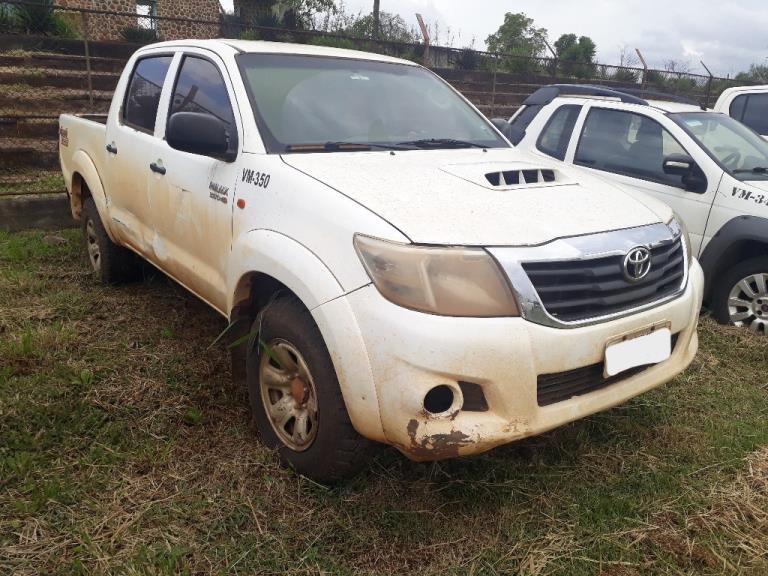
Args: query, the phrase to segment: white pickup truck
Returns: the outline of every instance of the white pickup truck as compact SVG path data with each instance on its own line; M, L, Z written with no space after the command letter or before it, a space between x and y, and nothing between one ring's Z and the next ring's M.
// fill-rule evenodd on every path
M745 86L726 89L719 97L714 107L714 111L724 113L741 122L768 140L768 85L761 86Z
M678 101L641 99L634 95L602 87L578 85L552 85L541 89L529 97L511 121L494 121L521 148L538 155L540 159L556 159L582 168L585 173L601 177L607 182L626 189L643 191L670 205L687 227L691 236L693 254L699 258L707 281L705 298L719 322L748 328L757 334L768 335L768 143L742 124L724 114L703 110L697 105Z
M253 417L262 440L298 471L324 482L352 474L375 443L391 444L415 461L474 454L552 428L618 404L669 380L689 365L697 350L696 328L703 288L702 270L691 253L688 235L667 206L649 197L618 192L601 181L514 149L472 105L435 74L411 62L358 52L290 44L215 40L155 44L138 50L125 68L106 119L65 115L60 120L60 156L74 217L81 221L93 270L106 283L132 276L138 254L194 293L231 321L234 371L245 373Z

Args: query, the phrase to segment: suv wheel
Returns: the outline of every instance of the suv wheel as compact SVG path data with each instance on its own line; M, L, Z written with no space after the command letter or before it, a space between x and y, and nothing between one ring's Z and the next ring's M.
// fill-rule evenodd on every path
M320 332L309 311L294 297L283 297L272 301L254 322L251 331L254 336L248 346L246 369L252 417L263 443L269 448L277 449L283 462L300 473L317 481L330 483L350 476L366 464L374 443L360 436L353 428L346 409L333 365Z
M92 198L88 198L84 201L82 224L84 238L89 259L94 274L102 283L111 284L136 278L140 269L140 263L137 257L129 250L112 242L103 226L99 213Z
M747 328L758 334L768 336L768 258L761 257L745 261L728 270L715 288L713 295L713 301L714 315L719 322Z

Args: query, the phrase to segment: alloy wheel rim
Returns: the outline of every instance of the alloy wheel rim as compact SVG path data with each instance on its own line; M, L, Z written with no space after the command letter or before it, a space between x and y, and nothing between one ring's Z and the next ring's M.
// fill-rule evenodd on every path
M729 295L728 304L730 322L736 326L749 328L752 332L763 335L768 336L768 273L758 273L745 277L734 285Z
M290 449L300 453L311 446L317 434L318 424L318 411L316 390L313 379L306 362L299 350L291 343L282 339L273 339L265 345L260 361L259 370L259 383L262 402L271 426L281 442Z
M86 224L86 240L89 259L93 268L97 273L100 269L101 263L101 258L99 245L95 227L93 220L89 219Z

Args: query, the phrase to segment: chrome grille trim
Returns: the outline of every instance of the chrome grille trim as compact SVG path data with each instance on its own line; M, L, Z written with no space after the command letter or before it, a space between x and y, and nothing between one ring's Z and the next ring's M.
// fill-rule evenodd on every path
M623 317L659 306L680 296L687 286L690 256L685 242L681 242L683 253L683 277L678 289L663 298L624 310L609 314L570 321L559 319L549 313L524 268L525 263L560 263L571 261L583 265L587 261L615 256L622 257L634 247L644 246L652 250L682 240L680 234L675 235L667 225L660 223L646 226L588 235L558 239L539 246L488 248L489 253L497 260L509 279L524 318L538 324L558 328L574 328L596 324Z

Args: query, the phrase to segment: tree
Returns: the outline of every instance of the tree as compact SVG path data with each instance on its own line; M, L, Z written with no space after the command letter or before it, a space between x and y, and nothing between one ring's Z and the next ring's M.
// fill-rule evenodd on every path
M768 65L756 64L752 64L748 72L742 72L736 75L736 80L742 82L751 82L764 84L768 83Z
M523 13L506 13L504 22L494 34L489 35L486 41L489 51L494 53L533 57L540 57L546 48L547 31L543 28L535 28L533 19L529 18Z
M353 21L343 32L349 36L366 38L379 39L395 42L406 43L418 43L419 37L413 28L409 28L404 20L401 16L384 12L380 12L377 33L377 26L373 14L366 15Z
M560 67L566 75L572 75L580 78L591 76L594 70L594 60L596 52L596 46L594 42L591 38L584 36L578 37L574 34L563 34L554 44Z
M314 16L319 12L330 10L335 10L335 0L235 0L234 4L240 14L242 21L248 24L253 24L271 26L279 26L291 29L298 29L307 28L312 25Z

